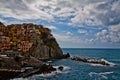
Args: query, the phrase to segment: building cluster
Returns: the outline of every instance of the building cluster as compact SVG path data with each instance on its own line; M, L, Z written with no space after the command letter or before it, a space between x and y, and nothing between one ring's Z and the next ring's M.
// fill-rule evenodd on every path
M55 39L52 34L49 33L51 32L50 29L46 28L45 28L41 25L36 25L31 23L27 24L13 24L5 26L5 25L0 22L0 52L3 51L9 51L13 50L14 51L29 52L32 47L35 43L33 42L37 42L35 39L35 38L37 34L42 41L43 39L43 41Z
M23 25L19 24L14 24L6 26L2 24L0 24L0 51L14 50L18 50L19 51L25 52L29 51L33 44L34 43L30 41L31 36L35 33L40 35L41 34L40 29L34 28L36 27L32 24L21 24Z

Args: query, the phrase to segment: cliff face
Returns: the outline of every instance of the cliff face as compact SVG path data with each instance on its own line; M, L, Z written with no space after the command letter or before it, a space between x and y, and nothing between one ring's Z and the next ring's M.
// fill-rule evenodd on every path
M32 35L30 40L32 40L34 37L34 44L31 50L34 51L30 53L31 55L37 58L42 59L51 59L52 57L52 59L61 57L63 55L62 52L62 51L59 46L57 42L56 41L56 40L52 35L50 32L50 30L46 28L43 28L45 29L40 31L40 35L34 34Z
M62 52L59 47L55 47L58 49L54 49L53 47L50 47L46 45L41 45L39 42L37 46L38 47L36 47L32 50L35 51L31 53L31 55L39 59L51 59L58 58L62 57Z
M29 24L13 24L6 26L4 26L1 22L0 27L0 50L5 51L10 50L23 52L23 54L27 55L31 55L39 59L49 59L60 58L63 54L61 49L58 44L56 40L51 33L50 29L46 28L45 28L41 25L36 25L31 23ZM6 46L2 47L4 46L2 45L7 45L7 48ZM4 37L4 41L3 39Z

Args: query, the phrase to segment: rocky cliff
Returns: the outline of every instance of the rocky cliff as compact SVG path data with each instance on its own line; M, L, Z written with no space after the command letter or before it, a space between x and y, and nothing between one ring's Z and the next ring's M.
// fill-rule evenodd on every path
M42 27L41 31L40 29L40 34L38 35L39 34L34 34L32 35L30 40L33 40L34 44L31 50L34 52L31 52L31 55L37 58L42 59L51 59L58 58L62 57L63 53L62 55L62 51L59 46L56 40L50 32L51 32L48 28L44 28Z
M33 23L25 24L27 23L21 24L13 24L5 26L4 24L0 23L0 50L3 51L11 50L15 51L19 51L26 55L30 55L35 57L39 59L50 59L59 58L63 56L63 55L62 51L57 42L55 38L51 33L51 30L47 28L45 28L41 25L31 24ZM7 46L2 46L5 45Z

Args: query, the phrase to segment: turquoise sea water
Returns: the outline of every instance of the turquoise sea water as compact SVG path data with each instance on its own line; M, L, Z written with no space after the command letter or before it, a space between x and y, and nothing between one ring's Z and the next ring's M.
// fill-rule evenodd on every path
M50 74L43 74L30 76L29 78L20 78L17 80L120 80L120 49L79 49L65 48L63 49L62 49L64 53L70 53L71 56L77 56L85 58L102 59L102 60L109 61L109 62L111 65L109 67L107 66L98 65L80 62L73 61L65 59L49 61L47 63L53 64L55 68L56 67L57 67L61 65L64 66L64 70L62 71L57 70L57 71Z

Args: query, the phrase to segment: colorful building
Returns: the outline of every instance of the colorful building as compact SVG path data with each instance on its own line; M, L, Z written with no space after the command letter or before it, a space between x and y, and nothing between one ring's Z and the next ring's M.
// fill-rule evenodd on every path
M28 41L21 41L20 45L19 43L18 46L18 50L24 52L30 51L28 50L32 47L33 43Z

